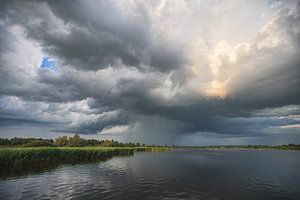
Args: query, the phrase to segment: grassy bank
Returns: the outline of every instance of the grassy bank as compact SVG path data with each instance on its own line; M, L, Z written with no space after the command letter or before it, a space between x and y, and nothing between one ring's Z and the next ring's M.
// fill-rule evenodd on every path
M132 155L136 152L147 151L165 151L170 150L170 148L156 147L24 147L18 148L8 147L6 148L0 148L0 172L1 170L0 178L4 179L3 178L37 172L44 171L48 169L54 168L62 164L73 164L93 162L102 161L106 160L114 156L121 156Z

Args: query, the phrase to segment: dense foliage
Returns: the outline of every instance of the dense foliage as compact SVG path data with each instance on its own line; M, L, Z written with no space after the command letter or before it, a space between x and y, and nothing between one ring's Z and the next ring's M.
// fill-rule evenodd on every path
M113 140L105 140L87 139L81 138L79 134L76 134L72 137L62 136L55 139L55 140L51 139L33 138L21 138L15 137L10 139L4 138L0 138L0 146L15 146L34 147L38 147L47 146L52 147L56 146L63 147L77 147L90 146L111 147L135 147L146 146L145 144L135 143L123 143Z

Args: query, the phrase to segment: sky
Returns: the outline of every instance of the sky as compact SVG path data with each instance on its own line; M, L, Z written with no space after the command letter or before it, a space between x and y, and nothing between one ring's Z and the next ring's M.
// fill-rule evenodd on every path
M199 145L243 144L273 144L300 143L300 3L295 0L214 0L209 1L189 0L158 0L154 1L130 0L84 0L79 1L57 0L8 0L0 3L0 137L30 137L53 138L63 135L71 136L76 132L85 138L108 139L156 144Z

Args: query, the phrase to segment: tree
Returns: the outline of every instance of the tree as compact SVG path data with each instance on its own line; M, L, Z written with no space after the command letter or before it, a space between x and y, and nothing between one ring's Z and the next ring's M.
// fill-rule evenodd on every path
M85 146L85 139L80 138L80 135L79 134L75 134L74 136L69 138L69 142L68 146L77 147L81 146Z
M61 136L55 139L55 143L59 146L67 146L68 144L68 140L67 136Z

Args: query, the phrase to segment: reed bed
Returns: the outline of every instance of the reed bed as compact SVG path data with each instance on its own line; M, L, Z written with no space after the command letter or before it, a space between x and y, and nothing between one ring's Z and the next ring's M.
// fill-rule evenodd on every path
M145 151L167 151L171 148L157 147L17 147L15 148L9 147L7 148L0 148L0 179L13 176L17 176L33 172L37 172L44 171L48 169L54 168L62 164L76 164L94 162L100 161L104 161L115 156L125 156L132 155L136 152Z

